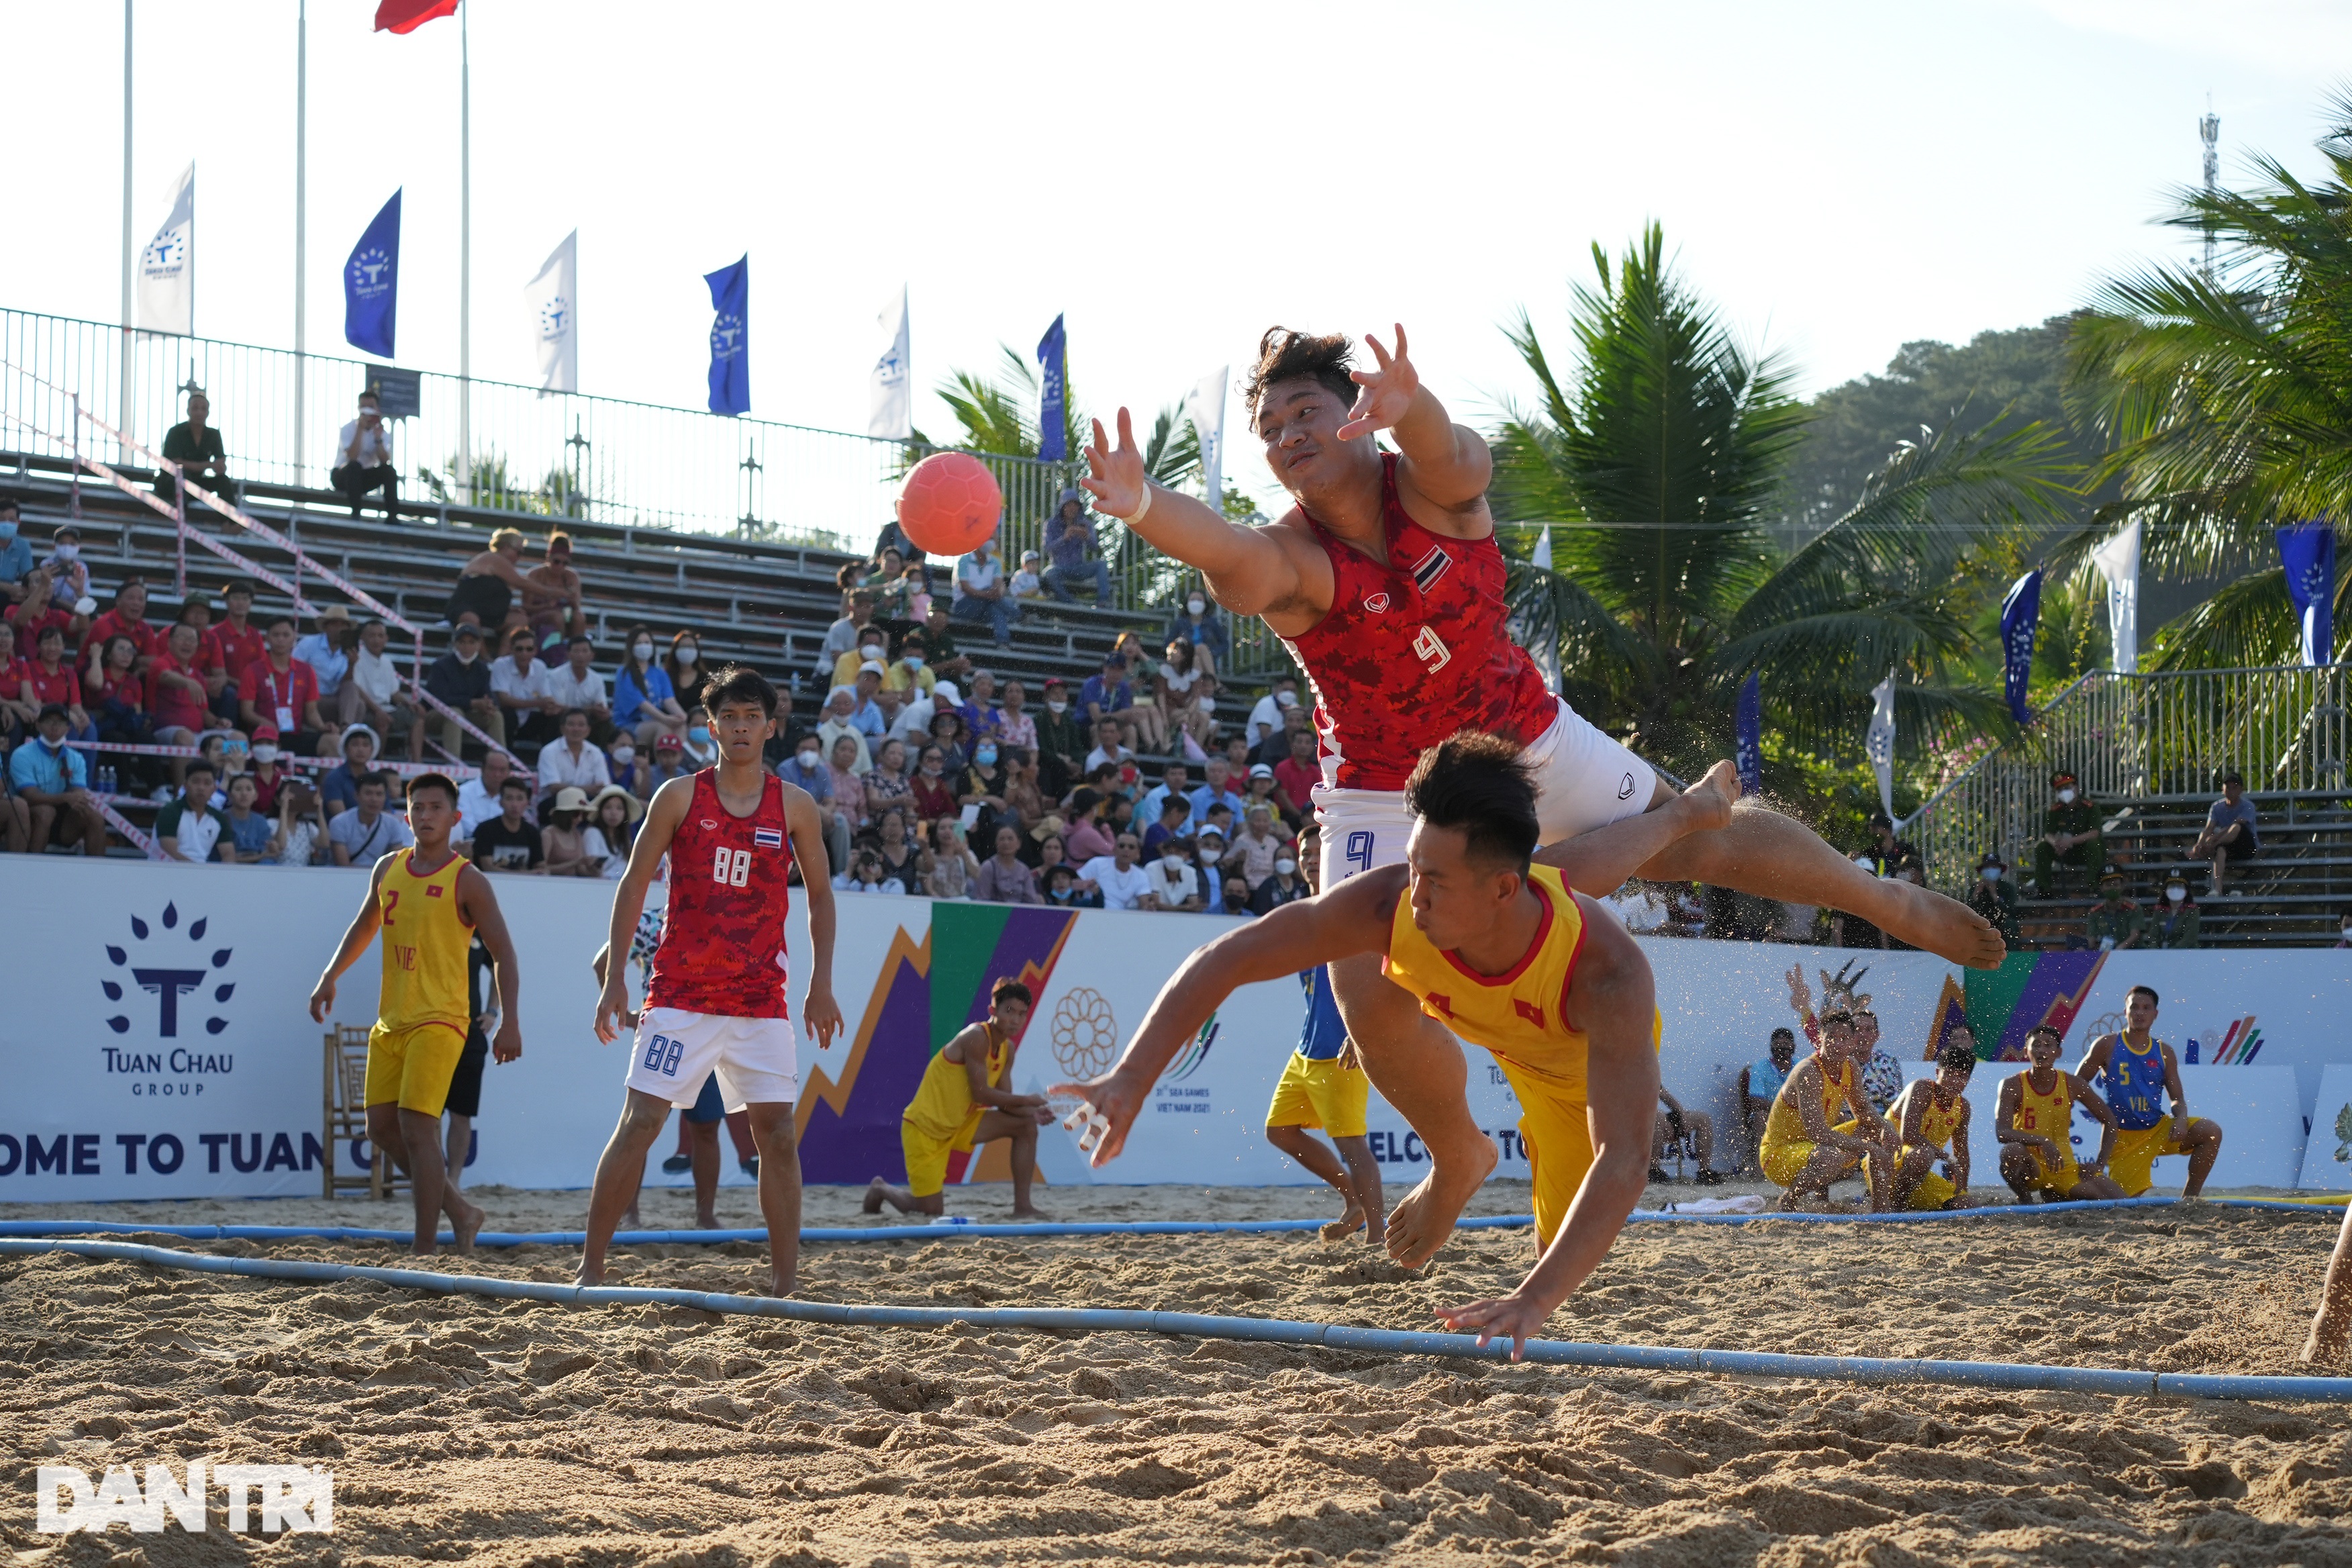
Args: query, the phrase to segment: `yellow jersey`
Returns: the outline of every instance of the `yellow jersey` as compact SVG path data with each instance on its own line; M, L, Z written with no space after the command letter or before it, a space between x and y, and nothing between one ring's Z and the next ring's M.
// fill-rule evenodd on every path
M932 1056L914 1096L902 1116L902 1121L929 1139L947 1141L957 1146L965 1146L983 1110L972 1100L966 1064L948 1058L943 1048ZM1000 1088L1009 1055L1009 1042L992 1022L984 1025L989 1045L983 1077L988 1088Z
M1948 1109L1938 1103L1932 1084L1923 1082L1917 1092L1927 1096L1927 1102L1918 1123L1918 1144L1909 1146L1930 1147L1948 1152L1949 1142L1958 1127L1966 1106L1965 1097L1956 1094Z
M2071 1131L2073 1093L2064 1070L2054 1072L2055 1089L2049 1094L2037 1093L2032 1086L2030 1069L2016 1076L2020 1092L2013 1126L2017 1131L2051 1138L2065 1159L2072 1160Z
M473 927L460 913L457 884L468 860L457 855L427 877L413 870L414 848L390 854L377 893L383 947L379 1022L385 1030L395 1031L427 1024L445 1024L465 1036L472 1020L468 960Z
M1564 1023L1565 996L1583 944L1585 924L1579 907L1556 868L1532 866L1527 881L1543 901L1541 922L1527 953L1513 969L1500 975L1482 975L1465 966L1453 952L1436 948L1412 921L1410 900L1401 892L1392 921L1385 973L1419 1000L1423 1011L1463 1038L1491 1051L1504 1065L1541 1081L1564 1099L1582 1102L1586 1093L1587 1037Z
M1825 1123L1833 1129L1843 1119L1836 1113L1842 1105L1858 1121L1862 1105L1867 1102L1859 1087L1859 1076L1856 1065L1849 1061L1833 1074L1826 1061L1822 1061L1822 1105ZM1773 1102L1761 1144L1777 1149L1809 1142L1794 1090L1795 1071L1793 1067L1790 1078Z

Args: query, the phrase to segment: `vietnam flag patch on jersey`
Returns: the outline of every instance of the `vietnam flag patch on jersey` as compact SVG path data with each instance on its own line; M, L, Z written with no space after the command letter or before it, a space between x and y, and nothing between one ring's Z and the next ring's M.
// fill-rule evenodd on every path
M782 848L783 845L783 835L780 830L768 827L755 827L752 834L754 847L770 848Z

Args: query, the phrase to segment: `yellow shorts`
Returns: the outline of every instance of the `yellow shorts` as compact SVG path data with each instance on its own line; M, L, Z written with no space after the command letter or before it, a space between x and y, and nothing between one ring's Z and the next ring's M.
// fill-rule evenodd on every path
M2176 1142L2172 1135L2173 1120L2168 1116L2152 1127L2140 1130L2119 1130L2114 1139L2108 1171L2127 1196L2137 1197L2147 1192L2152 1184L2152 1165L2156 1157L2186 1153L2186 1146Z
M982 1113L977 1109L956 1134L946 1139L917 1128L912 1122L902 1120L901 1137L910 1194L920 1198L942 1193L950 1154L958 1152L970 1152Z
M1786 1142L1767 1141L1759 1150L1759 1161L1766 1178L1777 1185L1786 1187L1795 1181L1813 1156L1822 1146L1808 1140L1792 1140ZM1832 1180L1841 1179L1860 1166L1860 1157L1849 1155L1845 1165Z
M1921 1211L1939 1209L1958 1194L1954 1184L1931 1163L1929 1168L1918 1180L1912 1189L1906 1205L1909 1209ZM1947 1157L1943 1150L1928 1146L1924 1150L1938 1163ZM1900 1152L1899 1162L1908 1162L1917 1146L1906 1146Z
M2062 1163L2054 1172L2041 1149L2028 1145L2028 1151L2035 1163L2036 1175L2029 1184L2029 1191L2048 1192L2062 1199L2070 1194L2080 1179L2079 1165L2070 1147L2065 1150Z
M1309 1060L1294 1052L1278 1083L1268 1110L1265 1124L1268 1128L1291 1126L1322 1130L1336 1139L1360 1137L1366 1135L1369 1079L1360 1067L1343 1067L1339 1058Z
M431 1022L394 1030L378 1024L371 1029L364 1077L364 1101L369 1106L395 1101L403 1109L437 1117L443 1112L454 1074L466 1045L465 1029L448 1023Z

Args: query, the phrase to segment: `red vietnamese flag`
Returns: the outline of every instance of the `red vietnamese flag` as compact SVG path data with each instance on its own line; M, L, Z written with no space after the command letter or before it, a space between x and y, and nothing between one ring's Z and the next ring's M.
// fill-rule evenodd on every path
M411 32L431 20L452 15L457 11L460 0L379 0L374 20L374 31L388 31L400 35Z

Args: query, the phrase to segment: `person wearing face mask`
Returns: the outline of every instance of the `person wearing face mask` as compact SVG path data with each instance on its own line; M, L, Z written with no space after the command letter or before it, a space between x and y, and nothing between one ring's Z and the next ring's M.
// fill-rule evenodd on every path
M864 567L855 562L843 567L835 579L844 590L843 615L830 625L810 669L819 680L833 675L842 658L856 650L872 617L877 597L872 590L856 584Z
M1041 689L1044 710L1034 716L1041 788L1051 799L1065 799L1083 772L1081 763L1092 742L1086 729L1082 713L1071 703L1066 684L1059 677L1048 679Z
M1228 846L1223 831L1214 827L1204 827L1197 837L1194 858L1203 887L1202 908L1218 910L1223 907L1223 886L1226 879L1223 869L1228 852Z
M2018 919L2018 899L2016 889L2007 878L2007 864L1997 852L1988 851L1980 858L1977 869L1977 880L1965 900L1972 910L1991 923L2012 951L2021 941Z
M693 632L683 629L674 634L665 665L675 699L688 713L698 710L703 688L708 682L709 670L701 659L698 637Z
M1286 846L1276 858L1272 875L1263 879L1250 894L1249 908L1253 913L1261 915L1310 894L1306 879L1300 874L1302 865L1312 865L1315 848L1307 835L1303 835L1296 846Z
M29 542L22 537L18 500L15 495L0 491L0 598L11 605L23 602L26 593L26 581L34 569L35 558Z
M667 670L655 659L656 645L649 630L642 626L632 628L624 641L625 653L613 682L613 721L619 731L632 735L640 752L649 751L662 736L677 737L680 742L692 721L677 699Z
M40 854L53 838L62 848L79 845L84 856L104 856L108 841L107 826L96 797L89 793L89 765L82 752L65 745L68 729L68 711L61 704L45 703L37 719L37 740L16 747L7 759L11 794L25 803L28 815L28 849Z
M256 808L266 814L276 815L283 789L291 782L282 757L279 734L274 725L262 725L254 731L250 742L251 766L247 774L255 784L257 791ZM312 788L312 799L316 800L316 790Z
M1193 839L1180 837L1162 841L1160 857L1146 866L1151 901L1142 906L1165 911L1195 912L1205 907L1200 880L1192 863L1197 851Z
M858 723L859 698L854 687L837 686L829 692L815 733L829 762L834 761L835 745L845 739L852 744L852 771L862 775L874 766L867 730Z
M775 771L781 778L806 791L814 800L831 865L850 866L850 825L835 803L831 770L824 761L823 742L814 732L804 732L799 737L792 755L777 764Z
M2080 871L2087 881L2105 862L2100 809L2081 795L2075 774L2063 771L2052 774L2053 802L2043 814L2042 834L2035 842L2033 895L2043 899L2058 896L2055 870L2062 864Z
M2176 870L2168 877L2162 903L2146 914L2145 946L2160 949L2200 949L2200 910L2190 894L2184 874Z
M993 534L961 558L956 568L954 595L950 615L952 619L990 624L996 647L1003 649L1011 647L1010 627L1019 618L1020 607L1008 594Z
M1230 634L1222 617L1209 601L1200 582L1196 578L1172 614L1164 641L1184 640L1194 648L1193 667L1200 674L1213 676L1229 658Z
M461 715L501 746L505 743L505 719L491 691L491 668L482 655L482 636L478 626L460 623L451 633L450 649L425 672L425 691ZM466 737L454 721L440 719L440 745L453 755L459 755Z
M57 608L71 611L77 617L89 613L78 607L84 599L91 598L89 567L82 558L82 542L78 529L68 523L53 531L51 550L39 565L48 575L48 596Z
M834 685L854 685L858 672L869 662L886 669L888 664L887 639L884 631L869 620L855 627L852 642L838 655L828 661Z
M901 643L899 658L887 668L883 689L898 694L903 704L931 694L939 677L929 668L929 638L921 627L908 630Z
M1001 824L1019 827L1019 818L1012 814L1005 795L1010 774L1001 761L1001 744L992 737L983 737L973 742L969 764L963 769L959 795L960 807L979 807L970 831L973 842L992 845L996 827Z

